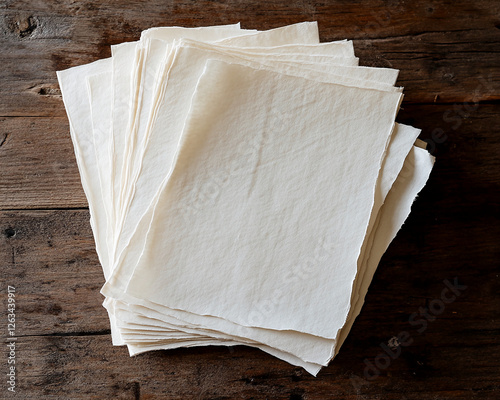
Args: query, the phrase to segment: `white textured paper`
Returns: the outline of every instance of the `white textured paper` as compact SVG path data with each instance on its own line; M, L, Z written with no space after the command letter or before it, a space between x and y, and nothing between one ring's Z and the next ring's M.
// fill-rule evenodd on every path
M317 23L302 23L262 32L239 29L239 24L204 28L154 28L142 33L141 41L113 46L111 58L58 73L80 174L89 205L96 246L107 282L103 289L115 345L127 345L131 355L153 350L206 345L250 345L307 370L314 376L339 350L363 304L364 298L380 258L409 214L411 204L428 179L434 160L416 138L418 129L393 123L401 100L402 88L394 87L398 71L391 69L359 67L350 40L320 44Z
M357 261L370 215L376 181L401 98L400 94L326 84L222 62L209 61L197 88L172 175L162 194L144 253L127 289L128 293L168 307L205 315L219 316L244 326L254 326L271 329L289 329L333 339L346 320ZM201 205L203 212L190 211L201 189L214 180L214 172L223 171L226 166L232 166L225 185L220 185L212 201ZM314 264L307 279L293 279L293 263L309 263L315 248L328 241L330 255ZM273 302L273 296L279 297L269 313L256 320L251 320L255 305L263 299ZM283 135L277 134L270 123L272 116L271 111L295 115L290 121L283 121ZM237 159L235 150L251 138L255 146L245 146L245 159ZM319 315L330 315L326 320Z

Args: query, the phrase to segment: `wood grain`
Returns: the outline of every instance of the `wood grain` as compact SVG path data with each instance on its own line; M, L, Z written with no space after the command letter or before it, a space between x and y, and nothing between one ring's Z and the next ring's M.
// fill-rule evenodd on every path
M124 1L95 1L15 1L5 6L0 27L4 34L4 39L0 44L3 68L0 77L4 77L0 91L0 116L64 116L64 111L51 89L56 88L55 71L93 61L110 55L109 45L127 41L137 40L142 30L152 26L165 25L193 26L241 22L244 28L267 29L305 20L318 20L322 40L353 39L359 56L363 65L400 68L401 72L400 84L406 88L406 102L433 102L436 98L443 102L470 101L482 79L497 83L500 79L498 67L500 5L494 1L457 2L441 1L410 3L400 1L355 3L348 1L324 2L294 1L285 3L276 1L254 2L235 1L221 2L173 2L149 1L146 8L141 2ZM475 99L481 101L499 100L498 86L483 92Z
M0 165L7 172L0 174L0 209L23 208L50 208L87 207L87 202L81 185L69 132L69 124L66 118L24 118L0 117Z
M497 399L500 395L500 279L499 275L500 245L500 3L496 1L306 1L159 1L7 0L0 4L0 61L0 266L1 309L6 310L6 285L17 286L18 398L29 399L315 399ZM429 183L412 207L412 214L382 260L363 309L338 357L315 378L256 349L212 347L155 352L130 358L125 348L111 346L109 324L99 291L104 279L95 253L87 205L80 182L55 71L110 56L109 45L137 39L142 29L162 25L198 26L239 22L246 28L267 29L305 20L318 20L322 41L352 38L362 65L400 68L399 84L405 87L405 100L397 120L423 129L420 136L438 158ZM468 288L420 333L410 317L438 300L446 281L456 278ZM380 346L406 330L413 342L372 381L364 377L366 361L373 363L382 350ZM0 398L12 398L0 384ZM1 324L7 326L6 313L2 312Z
M221 347L210 347L156 352L129 359L125 349L110 347L108 338L103 336L80 337L70 336L30 338L21 338L19 344L19 356L23 361L19 390L27 394L29 399L41 395L45 398L98 399L154 399L158 398L179 399L309 399L313 400L334 399L387 399L416 398L441 399L447 398L474 399L494 399L496 381L492 378L498 366L488 355L488 351L498 349L498 344L487 347L462 346L461 358L456 356L456 346L444 344L435 347L425 344L414 346L412 351L394 362L392 376L383 376L365 386L354 387L352 381L356 371L361 369L362 360L357 357L339 356L339 361L314 378L293 367L254 349L239 347L232 349ZM471 364L470 359L485 358L481 364ZM376 347L370 347L370 351L377 352ZM461 379L459 387L455 379Z

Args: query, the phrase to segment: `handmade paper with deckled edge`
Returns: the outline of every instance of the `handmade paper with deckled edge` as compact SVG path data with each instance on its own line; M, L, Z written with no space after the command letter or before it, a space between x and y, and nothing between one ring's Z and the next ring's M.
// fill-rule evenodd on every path
M148 38L144 40L142 46L146 49L145 56L141 59L143 64L142 71L143 76L140 80L140 90L134 91L135 95L141 98L138 114L132 127L134 132L127 133L129 137L127 144L135 143L135 146L127 146L127 154L125 163L128 171L128 177L123 181L123 185L130 191L133 184L131 177L133 167L138 168L142 154L140 151L135 151L134 148L138 146L141 141L139 134L148 130L147 126L151 123L152 113L152 107L151 102L157 98L157 84L161 77L158 75L160 66L160 62L166 63L169 44L161 40ZM315 45L289 45L259 48L255 47L251 48L242 48L243 54L251 53L261 55L272 56L276 54L311 54L335 56L353 57L353 49L352 42L344 41L340 41ZM130 201L130 194L124 196L125 201ZM121 214L127 214L126 207ZM382 69L373 69L377 71L382 71ZM135 159L132 158L132 154L135 154ZM230 44L226 42L226 46Z
M242 325L274 329L289 329L333 339L347 317L356 264L371 210L375 185L401 98L401 94L325 84L221 62L209 61L197 88L173 173L162 195L143 256L127 289L128 293L162 305L203 315L219 316ZM255 154L250 155L247 165L237 165L225 188L221 188L215 203L204 207L203 212L184 215L185 207L197 196L185 188L195 188L212 178L205 171L216 171L231 161L236 147L245 140L242 134L259 140ZM318 263L308 280L298 283L293 279L286 283L290 260L307 260L316 245L310 238L331 239L333 256ZM261 321L251 321L254 304L276 291L276 282L283 283L283 300ZM285 123L286 137L274 136L268 124L270 109L284 114L291 113L295 117ZM328 322L318 315L330 315ZM312 310L305 304L316 304Z
M195 62L195 57L199 57L199 53L191 53L185 56L186 61L179 64L180 74L183 79L182 83L178 84L178 88L183 88L183 90L172 88L172 93L181 94L171 98L171 103L166 108L167 112L166 116L171 115L170 120L159 123L160 131L156 135L156 140L161 139L163 142L157 142L149 146L150 153L146 153L146 160L156 153L162 158L158 162L150 161L151 168L143 168L142 184L136 192L140 196L147 199L152 197L152 193L148 195L147 192L156 186L154 176L160 179L168 172L169 161L165 161L173 156L177 141L178 134L167 133L161 132L161 128L176 132L173 128L177 125L179 130L185 117L182 117L187 104L183 106L179 96L194 90L194 87L187 89L191 86L198 80L204 61L209 57L205 54L201 61ZM340 75L335 79L335 75L309 71L304 71L284 65L280 70L322 80L372 87L385 87L377 83L370 84L366 81L362 81ZM359 70L360 76L368 76L373 79L386 79L385 77L374 75L370 69L364 68ZM357 69L353 69L347 70L341 67L331 66L330 70L335 72L336 68L340 68L339 74L357 75ZM132 250L132 246L135 248L140 241L129 241L123 240L122 245L127 245L127 251L129 254ZM129 219L130 223L124 225L126 229L127 225L133 231L137 223L135 219ZM200 71L191 76L187 75L188 67L192 69L194 67ZM144 207L143 203L136 199L135 206ZM276 66L276 62L267 62L267 68L271 65ZM140 214L140 211L133 210L132 215ZM211 57L221 57L221 55L212 54ZM388 85L387 90L396 89ZM127 264L133 265L136 263L128 261ZM158 153L158 149L164 149L162 152ZM168 141L171 140L170 146ZM247 63L250 63L247 58Z

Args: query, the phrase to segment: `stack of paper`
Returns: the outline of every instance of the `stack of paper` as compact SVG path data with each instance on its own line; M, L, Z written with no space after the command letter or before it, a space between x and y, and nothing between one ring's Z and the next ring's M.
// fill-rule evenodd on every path
M434 159L416 140L420 130L394 122L402 99L402 88L395 87L398 70L358 66L351 41L319 43L317 24L307 22L267 31L245 30L236 25L196 28L156 27L143 32L140 41L112 46L112 57L58 72L82 183L89 204L97 251L107 281L102 289L111 323L114 345L127 345L131 355L151 350L206 345L251 345L315 374L335 356L358 315L379 260L409 214L412 202L428 178Z

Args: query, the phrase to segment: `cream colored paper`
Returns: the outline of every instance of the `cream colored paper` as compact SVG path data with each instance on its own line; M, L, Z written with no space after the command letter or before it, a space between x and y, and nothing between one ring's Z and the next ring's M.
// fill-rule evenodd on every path
M198 85L172 174L160 198L148 237L148 243L127 289L130 295L172 308L203 315L218 316L242 325L282 330L293 330L327 338L335 338L347 316L356 265L371 211L376 181L401 98L401 94L326 84L210 60ZM246 139L240 135L257 138L256 154L250 154L246 165L237 165L214 202L204 207L203 212L185 214L191 202L196 200L196 191L212 179L207 171L216 171L230 164L235 150ZM307 281L285 281L292 260L308 260L315 245L310 238L331 240L332 255L320 261ZM253 305L276 292L277 283L283 286L279 295L284 297L262 321L249 321ZM269 124L269 106L283 114L290 113L295 116L285 124L286 135L274 136ZM329 320L320 319L318 315L329 315ZM189 281L189 291L183 283ZM308 293L307 302L302 293ZM331 291L334 281L336 289Z
M249 344L315 374L337 353L360 310L370 281L381 256L406 218L415 197L428 178L434 159L424 150L411 147L419 130L397 124L379 137L369 133L371 147L360 141L365 131L348 135L359 147L341 137L335 145L322 142L330 135L316 135L319 126L347 132L357 122L350 119L370 119L370 115L347 114L344 96L353 95L357 107L371 95L378 98L375 113L383 120L362 124L376 130L378 124L393 125L384 101L400 95L401 89L393 87L398 71L344 65L347 61L357 65L351 42L309 45L290 44L289 32L307 34L311 43L317 43L317 26L308 23L260 33L238 32L239 38L223 40L217 45L175 40L178 28L150 30L138 42L113 48L114 59L58 73L71 127L71 133L84 189L88 198L96 246L106 277L111 280L102 291L113 296L104 303L109 312L114 345L127 344L131 355L151 350L218 344ZM342 152L359 153L364 146L379 153L379 167L362 157L369 172L361 181L371 182L373 193L371 205L368 194L354 199L365 207L365 232L359 229L357 259L350 263L339 261L334 271L342 282L329 285L338 292L326 300L344 301L330 335L323 335L326 324L312 325L305 310L319 316L329 305L304 310L295 297L308 293L325 299L325 288L305 282L320 270L326 281L333 274L325 265L341 245L322 233L325 213L301 207L304 216L291 216L312 232L299 241L297 253L306 257L276 274L280 253L292 259L295 248L284 245L303 232L293 229L293 219L276 217L284 212L278 207L287 202L299 204L297 193L305 189L306 205L315 202L314 189L328 198L327 171L314 164L324 162L327 149L339 158L323 165L343 166L342 174L349 174L349 159ZM337 120L331 120L320 113L329 109L323 106L312 121L299 114L314 109L310 104L327 97L321 89L339 87L338 102L345 106L331 109ZM237 313L216 302L210 293L230 299L233 287L242 287L247 303L236 297ZM255 98L261 94L275 112L277 104L295 105L291 113L256 112L259 106ZM283 231L287 232L269 253L273 262L266 263L255 254L270 247L263 237L279 238ZM258 277L265 275L288 286L285 300L282 287L272 293ZM209 282L215 273L226 280L222 287L198 288L196 280ZM197 291L197 296L206 300L205 305L178 290L187 275L196 278L184 286L186 291ZM169 112L179 118L164 120L166 113L158 108L162 94L174 108ZM166 141L157 142L156 119L168 123ZM231 156L247 160L254 168L244 165L235 178ZM149 147L167 152L164 166L148 152ZM207 69L194 73L175 72L190 63ZM157 177L144 191L145 171L157 171ZM310 238L319 233L307 227L318 221L320 242L315 248ZM313 173L322 186L295 179ZM247 184L251 201L233 188ZM250 109L241 109L243 93L250 97ZM287 140L267 142L271 133L284 136ZM193 260L200 260L203 253L205 268L193 268ZM345 202L320 200L320 204L345 206ZM222 216L235 222L226 227L215 217ZM261 48L264 39L282 45ZM282 303L294 307L286 319ZM270 194L262 185L276 179ZM257 237L263 247L253 247L251 237ZM156 35L171 37L170 43L162 43ZM255 217L243 219L251 223L241 225L240 214ZM255 228L260 224L268 231L265 236ZM232 155L230 142L241 144ZM117 163L116 142L123 150ZM309 289L296 286L297 282L310 284ZM188 268L175 269L184 259ZM117 113L119 102L123 102L123 114ZM299 316L300 330L291 318ZM258 135L240 133L251 128ZM313 134L296 139L311 128ZM307 160L295 166L291 159ZM307 99L300 109L295 101ZM334 186L343 179L333 176ZM233 89L243 87L242 93L235 94ZM118 73L128 67L127 77ZM164 289L167 296L154 297ZM111 92L115 100L105 103ZM276 229L281 220L289 224ZM228 241L231 228L236 234ZM202 235L195 229L204 225ZM234 268L226 269L232 258ZM128 116L117 123L118 115ZM271 203L277 210L264 208ZM214 247L207 243L218 238ZM352 92L364 93L359 99ZM310 84L307 90L300 82ZM120 129L126 119L126 130ZM278 180L270 171L280 174Z
M428 154L420 153L418 158L414 161L410 158L405 164L403 171L398 178L400 182L395 185L391 190L393 194L389 196L387 201L382 208L381 215L391 218L393 214L397 214L400 222L394 223L397 219L385 224L387 231L383 233L387 236L377 236L379 243L388 240L385 244L375 246L381 254L385 251L386 246L397 231L409 212L410 207L416 194L423 187L432 167L433 159ZM302 362L294 362L287 360L289 362L295 363L295 365L301 365L315 375L317 371L311 370L309 365ZM374 260L373 258L369 261L372 263L372 267L378 263L378 259ZM137 350L132 346L128 346L131 350L131 354L135 354ZM394 207L399 207L400 210L405 210L406 212L402 214ZM348 330L352 324L352 320L348 322ZM281 358L279 354L275 353L274 355ZM397 202L403 199L406 201ZM368 288L365 283L365 290ZM413 191L408 192L409 188ZM342 337L345 338L345 333Z
M125 263L129 266L135 265L136 261L130 257L138 257L142 251L141 243L146 235L144 231L149 225L148 215L144 217L140 224L141 230L137 231L138 220L148 207L153 207L152 199L164 178L168 173L188 107L189 102L206 60L213 58L243 62L247 65L259 66L255 60L263 62L262 66L297 75L325 81L391 90L397 90L385 82L393 79L393 74L378 75L368 68L355 68L330 65L330 73L314 71L309 69L304 69L285 64L278 64L278 60L258 58L253 55L242 60L231 55L226 48L224 52L213 52L214 47L192 43L179 48L174 61L178 72L172 69L168 83L164 111L158 111L159 119L148 143L147 151L142 157L141 174L134 182L134 189L131 207L123 226L122 237L117 246L117 254L121 254L123 247L127 246L127 261L117 260L118 265ZM280 115L274 115L276 125L281 124ZM382 83L369 81L361 78L379 79ZM136 240L129 239L136 232ZM340 74L335 76L332 72Z

